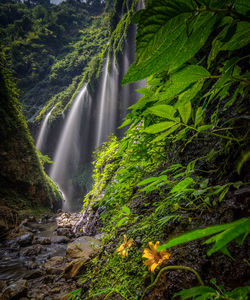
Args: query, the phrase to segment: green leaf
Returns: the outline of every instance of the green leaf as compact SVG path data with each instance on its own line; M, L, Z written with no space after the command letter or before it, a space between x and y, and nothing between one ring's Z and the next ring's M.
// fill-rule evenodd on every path
M249 233L250 231L250 219L244 218L240 220L241 222L236 223L233 225L228 229L206 241L204 243L209 244L207 243L215 242L214 246L210 249L209 249L207 253L209 256L216 252L222 248L238 236L244 233Z
M180 296L180 299L182 300L189 299L192 297L196 297L201 295L205 298L202 299L211 299L212 296L216 296L217 295L217 291L214 289L210 287L206 286L197 286L199 287L194 287L189 289L185 289L181 291L174 294L174 297Z
M208 125L203 125L197 128L198 131L201 132L205 131L214 127L213 126L212 124Z
M178 193L183 191L184 190L194 181L193 178L189 177L186 178L173 187L170 191L170 193L175 193L179 192Z
M171 247L184 243L185 243L198 239L217 233L227 229L231 227L232 225L237 224L242 221L240 220L237 221L232 223L227 224L210 226L202 229L195 230L191 232L184 234L171 240L165 244L158 247L157 250L158 251L170 248Z
M154 139L153 139L151 143L155 143L161 141L161 140L165 140L166 138L167 137L172 133L178 129L181 125L182 124L177 124L175 125L174 125L168 130L158 136Z
M236 50L241 48L249 44L250 40L250 24L247 22L238 22L237 25L237 29L235 33L228 42L225 43L221 48L221 50Z
M246 163L246 161L250 159L250 151L249 151L245 153L244 153L242 157L238 163L237 166L237 170L238 174L240 174L242 166Z
M202 107L199 107L196 112L195 119L195 126L199 125L203 119L203 111Z
M206 77L210 76L210 74L206 69L201 66L195 65L187 65L181 69L176 72L171 74L163 90L159 95L159 100L163 100L170 99L176 96L184 91L186 91L184 98L185 97L186 98L191 96L193 97L198 91L194 91L193 89L193 85L195 85L195 89L196 88L200 88L199 87L198 83L196 86L196 81L201 81L200 87L201 86L203 85L203 81ZM187 100L188 101L183 101L175 105L178 107L182 104L183 104L189 101Z
M160 177L160 180L167 180L167 176L165 175L157 177L151 177L144 180L138 183L137 186L139 186L154 182L154 181L159 180Z
M239 287L235 288L232 292L227 292L226 295L228 295L232 299L236 299L245 300L249 299L250 291L250 286L242 286L244 287Z
M185 124L187 124L191 115L192 109L191 103L190 101L185 104L178 107L178 110L181 116L182 120Z
M226 186L225 188L221 193L219 197L219 202L221 202L223 200L229 189L229 186Z
M133 120L131 119L126 119L118 128L120 129L130 124Z
M200 187L204 189L205 188L208 186L209 180L210 179L206 179L200 183Z
M176 122L170 121L168 122L163 122L155 124L150 126L143 130L147 133L151 133L152 134L164 131L170 128L171 127L176 124Z
M121 208L124 213L128 215L130 215L130 211L131 212L129 208L130 207L128 207L124 205L125 206L121 206L123 207Z
M176 114L176 110L173 106L167 105L155 105L147 110L146 112L149 112L160 117L162 117L170 120L177 121L178 121L178 119L174 117L175 112Z
M137 12L136 21L139 22L137 31L136 42L137 50L136 48L137 56L137 60L142 61L146 59L154 53L166 40L168 36L167 33L171 33L172 26L176 26L175 17L179 18L180 22L184 22L186 16L190 15L186 13L191 13L194 9L191 3L182 0L177 3L173 0L169 0L166 4L166 1L158 0L160 1L154 1L147 3L147 6L145 10L141 11L139 18Z
M184 19L188 17L189 14L178 16L170 20L166 25L167 26L166 35L162 37L164 41L155 52L151 53L149 57L146 60L142 61L137 60L137 62L131 65L127 73L124 77L122 83L123 85L130 82L138 81L160 71L166 70L170 73L177 69L190 59L203 46L210 34L218 17L209 12L198 14L191 23L190 26L191 36L187 35Z
M127 216L123 218L117 223L116 227L117 226L118 227L122 226L123 223L128 220L128 217Z

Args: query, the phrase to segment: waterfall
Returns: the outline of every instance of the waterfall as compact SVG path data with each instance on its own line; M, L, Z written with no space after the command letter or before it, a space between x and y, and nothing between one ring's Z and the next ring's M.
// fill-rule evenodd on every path
M116 127L117 108L118 86L118 81L119 75L114 60L110 67L110 61L108 57L105 64L104 70L101 81L100 90L97 96L99 100L98 111L96 120L97 124L97 129L95 135L96 136L95 141L95 147L99 146L109 135L115 131ZM111 70L109 71L109 66Z
M88 102L89 99L86 86L84 86L79 92L74 101L65 122L65 124L61 134L55 154L54 161L50 172L50 176L58 185L60 189L63 193L65 198L65 202L63 206L64 210L71 210L71 205L73 193L73 186L72 181L73 175L78 165L80 157L80 131L82 114L83 106L84 102Z
M47 114L44 119L42 123L36 143L36 148L41 152L42 152L43 147L46 141L47 136L48 132L48 124L49 118L51 113L54 108L54 106Z

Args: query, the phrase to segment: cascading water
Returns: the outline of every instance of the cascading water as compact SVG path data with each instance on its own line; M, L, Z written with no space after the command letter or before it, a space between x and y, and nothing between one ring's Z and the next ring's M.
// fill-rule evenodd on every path
M118 89L118 71L115 65L114 60L111 66L109 66L110 62L109 57L106 61L104 68L104 72L102 76L100 91L98 95L99 102L97 118L96 119L97 125L95 144L96 147L100 145L105 139L109 135L115 130L116 126L117 103ZM109 73L109 67L112 68Z
M57 183L59 187L62 191L65 198L65 202L63 206L63 210L71 210L71 198L73 194L73 185L72 180L74 173L77 168L79 162L80 156L80 131L82 114L84 103L89 101L88 93L85 85L79 92L75 99L70 111L67 117L58 145L54 159L54 163L52 166L50 173L50 177Z
M91 187L91 168L90 164L93 151L113 133L120 137L124 131L116 129L121 123L126 114L128 106L132 105L138 99L139 95L135 90L145 85L145 82L133 83L121 87L121 81L129 66L135 59L135 45L136 25L130 25L128 32L128 39L125 43L123 53L117 57L117 66L112 55L108 56L104 61L102 72L96 91L92 89L93 101L84 86L75 99L62 127L61 119L51 128L47 140L50 141L56 141L56 148L51 144L46 147L47 153L55 160L49 173L51 177L59 186L65 196L64 210L73 210L80 209L83 195L88 192ZM138 1L138 9L143 7L143 1ZM57 144L58 129L61 133Z
M42 123L36 143L36 147L41 153L43 149L43 146L45 145L48 132L48 124L49 118L51 113L54 108L54 106L47 114Z

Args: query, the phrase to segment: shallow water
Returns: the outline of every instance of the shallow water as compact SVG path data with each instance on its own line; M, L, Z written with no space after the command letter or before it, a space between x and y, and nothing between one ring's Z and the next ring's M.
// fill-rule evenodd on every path
M12 281L23 279L25 275L29 269L41 269L42 265L50 258L54 256L64 256L66 253L66 248L67 244L52 243L48 245L41 245L42 249L40 253L32 255L23 255L24 250L30 247L35 246L40 244L31 244L26 247L17 247L15 243L11 244L11 240L8 240L4 243L0 243L0 280L6 281L8 283ZM50 238L57 237L57 235L53 233L57 226L56 222L49 222L45 224L33 223L28 225L29 228L36 231L35 234L36 237L46 237Z

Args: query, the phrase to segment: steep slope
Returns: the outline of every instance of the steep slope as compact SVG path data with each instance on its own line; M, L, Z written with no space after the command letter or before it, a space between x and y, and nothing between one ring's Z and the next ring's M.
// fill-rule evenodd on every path
M84 199L84 210L91 211L90 218L97 224L102 223L103 247L99 254L88 265L82 280L82 299L173 299L175 293L193 287L197 288L182 292L182 299L249 299L249 256L248 252L250 227L249 210L249 54L250 31L249 6L245 1L239 1L232 8L229 1L205 1L154 1L148 1L147 8L135 14L133 20L138 23L136 61L129 69L123 80L124 84L147 78L147 86L139 91L143 95L130 111L123 125L131 124L122 140L112 139L96 152L94 167L94 187ZM174 237L195 229L201 229L186 237L168 244ZM224 225L210 229L210 225ZM157 248L160 243L164 244L161 250Z
M0 127L0 137L1 141L0 146L0 181L1 185L0 190L0 206L6 206L20 210L28 208L36 209L40 206L55 210L61 206L62 197L54 183L50 179L44 172L42 165L35 148L24 118L20 111L20 105L17 100L18 94L17 90L12 78L6 68L6 60L1 48L1 74L0 78L1 82L0 87L1 96L0 115L1 122Z

